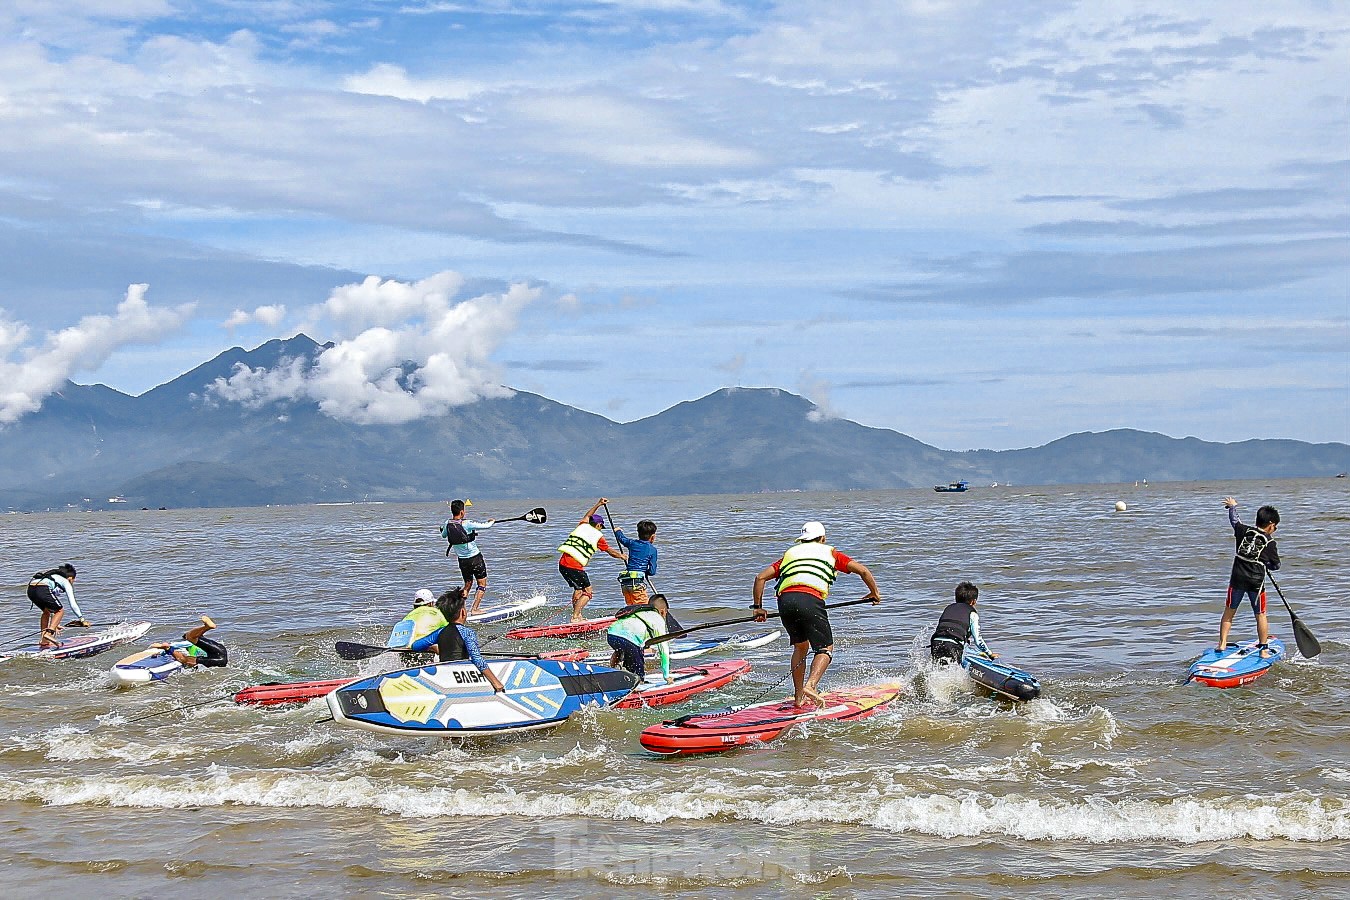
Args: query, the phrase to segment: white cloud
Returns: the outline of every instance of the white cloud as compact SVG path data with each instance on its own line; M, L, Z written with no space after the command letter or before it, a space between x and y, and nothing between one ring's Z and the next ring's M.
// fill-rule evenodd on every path
M25 325L0 319L0 396L0 424L9 424L34 411L74 373L93 371L103 364L113 352L125 345L154 342L181 326L191 313L193 305L187 304L170 309L150 307L145 300L148 284L129 285L125 299L117 306L115 315L93 315L84 317L75 325L48 335L41 346L25 346L31 331Z
M371 278L335 289L326 302L309 311L315 321L328 320L342 337L312 363L290 359L271 371L239 365L229 378L217 379L208 392L218 399L254 406L285 399L315 402L323 412L339 420L363 424L395 424L444 413L447 409L487 397L509 396L510 391L501 385L490 355L515 330L519 313L540 295L539 289L517 283L501 294L488 294L453 302L465 280L455 272L443 272L413 283Z
M386 96L422 103L437 99L464 100L484 91L488 86L482 82L445 77L413 79L403 67L382 62L362 74L347 76L343 81L344 89L353 93Z
M255 323L270 326L275 326L281 322L285 315L286 308L284 304L262 305L251 312L236 308L222 325L227 329L232 330L237 327Z

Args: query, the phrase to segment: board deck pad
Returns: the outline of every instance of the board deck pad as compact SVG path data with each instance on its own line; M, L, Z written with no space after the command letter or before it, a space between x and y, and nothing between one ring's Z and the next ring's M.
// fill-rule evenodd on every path
M1279 639L1271 638L1268 643L1269 649L1277 651L1275 655L1262 659L1256 640L1229 644L1222 652L1211 647L1190 665L1188 680L1216 688L1232 688L1248 684L1265 674L1276 663L1286 658L1286 647Z
M152 626L150 622L120 623L102 631L64 638L53 648L40 648L35 644L3 652L0 656L0 661L19 657L56 660L87 657L106 651L116 646L134 641L145 635ZM71 634L69 629L64 633Z
M686 716L647 727L640 735L639 742L646 750L667 755L688 755L724 751L773 740L798 724L821 720L848 721L870 717L900 696L904 686L898 683L884 683L829 691L822 695L826 707L794 705L792 698Z
M585 662L522 659L490 661L489 668L507 689L499 695L472 663L458 662L411 668L364 678L335 690L326 697L331 714L337 723L392 734L442 736L465 736L529 730L556 726L587 705L609 706L628 694L638 682L638 675Z

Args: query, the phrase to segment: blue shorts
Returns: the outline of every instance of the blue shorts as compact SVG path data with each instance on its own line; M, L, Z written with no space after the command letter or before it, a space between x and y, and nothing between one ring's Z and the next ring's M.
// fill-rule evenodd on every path
M1228 590L1227 601L1227 607L1235 610L1239 608L1244 598L1248 600L1255 615L1265 615L1267 598L1264 590L1255 591L1236 588L1230 585Z
M623 668L640 676L645 676L645 660L643 648L617 634L608 634L607 639L608 646L620 653L620 664Z

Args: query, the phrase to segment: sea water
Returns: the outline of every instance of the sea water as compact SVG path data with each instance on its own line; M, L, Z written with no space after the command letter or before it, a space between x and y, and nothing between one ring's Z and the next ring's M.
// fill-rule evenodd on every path
M225 698L250 683L352 676L361 670L333 655L334 640L381 643L422 586L438 592L460 581L437 533L447 505L370 505L13 515L0 518L9 610L0 639L21 639L39 619L22 594L29 573L67 560L79 567L78 598L91 621L154 621L149 639L174 639L204 612L215 618L232 663L131 690L111 690L105 672L130 646L82 661L0 663L0 838L6 896L261 896L646 897L658 895L749 897L1332 895L1350 890L1350 679L1346 672L1350 485L1331 479L1213 483L975 488L961 495L914 491L611 498L621 525L655 519L661 556L657 583L685 625L746 615L754 575L790 544L805 519L823 520L831 542L873 570L886 602L833 613L837 650L825 687L900 679L908 691L889 711L855 724L815 723L767 746L702 758L657 759L636 743L641 728L679 713L784 694L788 647L782 642L742 654L755 665L749 678L676 708L586 712L554 731L466 743L378 735L333 726L322 701L283 709L238 708ZM1217 630L1233 547L1221 498L1236 495L1249 522L1262 502L1281 508L1279 586L1324 646L1321 658L1283 662L1250 687L1224 691L1177 683ZM533 498L475 503L476 518L506 518L543 504L549 524L505 523L482 534L492 601L545 593L551 604L522 621L562 618L570 592L556 572L556 548L591 500ZM926 638L958 580L978 583L983 634L996 651L1041 679L1043 698L1020 706L980 696L963 675L926 664ZM618 605L617 562L601 554L591 564L597 615ZM1271 630L1293 648L1288 615L1271 591ZM861 580L842 576L830 599L862 597ZM1241 610L1233 637L1255 634L1250 611ZM549 650L577 643L558 639L528 645ZM484 640L518 622L480 628Z

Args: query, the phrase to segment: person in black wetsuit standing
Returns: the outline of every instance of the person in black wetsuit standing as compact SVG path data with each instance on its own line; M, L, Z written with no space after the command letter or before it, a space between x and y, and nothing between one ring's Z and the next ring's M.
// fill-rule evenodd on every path
M1267 571L1279 571L1280 561L1274 539L1274 533L1280 521L1278 510L1272 506L1262 506L1257 510L1255 527L1242 523L1237 512L1237 501L1229 496L1224 501L1236 541L1236 549L1231 571L1226 603L1221 619L1219 637L1215 648L1220 651L1227 649L1227 640L1232 622L1244 598L1248 600L1256 618L1258 645L1263 659L1275 654L1267 646L1270 637L1264 583Z

